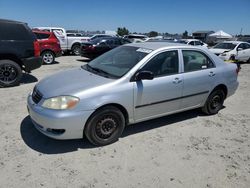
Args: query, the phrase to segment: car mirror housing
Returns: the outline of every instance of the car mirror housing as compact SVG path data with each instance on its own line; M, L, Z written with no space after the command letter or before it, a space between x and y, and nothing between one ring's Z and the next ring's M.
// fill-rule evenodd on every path
M237 48L237 51L242 51L244 49L242 48Z
M142 71L138 72L135 76L135 80L134 78L135 81L146 80L152 80L154 78L154 74L150 71Z

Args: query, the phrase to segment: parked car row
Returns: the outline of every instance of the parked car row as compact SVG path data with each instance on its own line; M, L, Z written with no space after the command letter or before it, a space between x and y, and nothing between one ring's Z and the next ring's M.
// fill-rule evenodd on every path
M90 37L78 36L67 36L66 30L64 28L50 27L35 27L32 29L37 29L45 31L53 32L56 36L58 39L60 43L61 48L63 51L64 52L71 52L76 55L80 55L80 46L81 42L89 41L90 39Z

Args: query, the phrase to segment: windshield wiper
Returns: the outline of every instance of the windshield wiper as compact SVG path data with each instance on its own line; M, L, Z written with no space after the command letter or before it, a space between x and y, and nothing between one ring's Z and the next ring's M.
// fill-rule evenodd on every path
M95 67L89 66L91 65L86 64L87 70L90 70L91 72L100 73L104 76L110 78L110 77L115 78L117 77L113 75L112 75L109 73L101 69Z

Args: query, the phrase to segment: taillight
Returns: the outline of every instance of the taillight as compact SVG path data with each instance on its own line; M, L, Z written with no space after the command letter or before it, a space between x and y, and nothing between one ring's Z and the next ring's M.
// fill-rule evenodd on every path
M36 57L40 56L40 46L38 41L37 40L33 42L34 48L34 56Z
M91 45L86 47L91 50L95 50L95 46Z

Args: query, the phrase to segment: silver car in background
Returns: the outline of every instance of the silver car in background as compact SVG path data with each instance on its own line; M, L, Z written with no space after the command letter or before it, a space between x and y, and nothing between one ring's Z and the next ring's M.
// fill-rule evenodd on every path
M124 45L114 49L106 53L86 64L78 68L61 72L41 80L35 87L33 91L28 97L28 110L33 123L39 131L48 136L57 139L72 139L81 138L85 135L92 144L99 145L104 145L112 143L118 140L124 129L125 125L131 124L179 112L200 107L206 114L215 114L222 108L224 100L235 92L238 86L237 76L238 72L237 65L230 63L225 63L218 57L202 47L197 47L183 44L159 42L148 42L146 43L137 43Z

